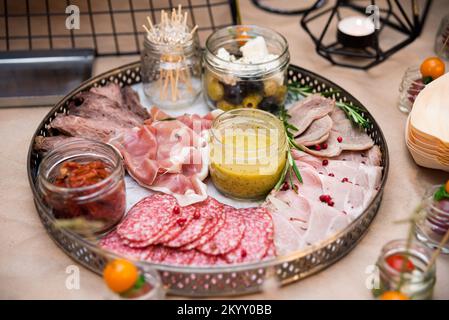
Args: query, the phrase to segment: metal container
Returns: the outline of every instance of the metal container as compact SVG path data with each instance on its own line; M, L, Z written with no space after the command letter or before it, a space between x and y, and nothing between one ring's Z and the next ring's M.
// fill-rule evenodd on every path
M298 281L327 268L350 252L365 234L380 205L388 173L389 165L388 149L385 138L378 124L364 106L349 93L334 83L314 73L295 66L290 66L287 73L288 81L298 81L307 85L317 92L334 90L336 100L354 104L363 110L363 116L369 120L369 126L365 129L367 133L381 149L383 172L381 184L378 192L361 215L343 230L308 249L262 262L240 265L216 267L180 267L142 262L135 262L140 266L146 266L158 270L164 285L170 294L186 296L223 296L247 294L263 290L264 281L275 281L282 285ZM54 223L54 217L47 211L40 198L36 188L37 172L43 156L33 149L34 140L37 135L49 135L48 126L58 113L67 113L69 104L77 94L93 87L104 86L111 82L116 82L122 85L133 85L141 82L140 74L141 66L139 61L112 70L89 80L65 97L45 116L31 140L27 162L29 182L34 196L35 205L40 218L49 235L62 250L76 261L100 275L108 260L118 256L111 252L100 249L95 242L89 241L69 230L57 228Z

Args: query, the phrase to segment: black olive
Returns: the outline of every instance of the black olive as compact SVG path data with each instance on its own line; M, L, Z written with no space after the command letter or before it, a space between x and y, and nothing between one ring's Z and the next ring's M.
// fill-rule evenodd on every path
M236 105L238 105L242 103L243 99L243 93L241 88L238 84L234 86L226 85L224 87L224 99L230 103Z
M263 95L264 90L264 86L263 81L253 81L250 80L246 81L242 81L238 83L242 89L243 95L254 94L258 94Z
M279 111L279 106L277 102L275 97L269 96L271 97L266 97L259 103L258 108L269 112L275 114Z

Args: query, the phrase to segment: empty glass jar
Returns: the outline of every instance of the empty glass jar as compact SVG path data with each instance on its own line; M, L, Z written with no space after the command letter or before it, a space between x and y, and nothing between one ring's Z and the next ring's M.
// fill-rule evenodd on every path
M435 52L438 56L447 60L449 59L449 15L447 15L442 19L435 41L435 46L434 48Z
M419 67L411 67L406 70L401 83L399 90L400 93L398 106L400 110L405 113L409 113L412 110L413 104L416 98L420 91L424 89L425 85L423 82Z

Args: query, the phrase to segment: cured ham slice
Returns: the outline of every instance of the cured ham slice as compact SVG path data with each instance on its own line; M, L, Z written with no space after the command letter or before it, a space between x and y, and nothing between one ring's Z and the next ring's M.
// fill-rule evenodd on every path
M287 191L283 191L276 195L269 195L268 200L267 207L271 212L275 228L275 243L277 252L281 254L287 254L304 248L310 245L316 244L342 229L350 223L351 219L343 213L318 201L312 200L295 193L292 189ZM298 223L287 214L295 210L302 215L307 216L307 220L303 223ZM307 204L300 208L294 207L298 200Z
M368 165L365 163L347 160L336 160L330 159L323 162L323 160L300 151L296 151L292 154L295 160L296 158L298 167L301 168L308 166L312 167L320 174L333 177L340 181L344 179L351 183L361 186L366 189L373 190L379 188L382 175L382 167L375 165Z
M179 120L171 117L154 107L151 111L151 118L145 122L142 126L130 129L110 141L122 154L129 174L142 186L152 190L170 194L176 197L182 207L206 199L206 186L202 181L208 176L208 148L203 129L207 127L211 119L203 119L198 116L190 116L192 128L184 123L189 116L185 115ZM193 126L193 121L197 122Z
M382 161L382 154L380 150L379 146L375 145L370 149L362 152L354 151L347 151L343 152L338 156L332 158L336 160L351 161L363 164L375 166L380 166Z
M331 115L333 122L333 126L330 132L328 139L326 140L327 148L322 148L318 150L305 147L306 152L319 157L334 157L340 155L343 150L361 151L369 149L374 146L373 140L362 130L353 126L350 120L347 119L345 113L337 107Z
M307 146L312 146L324 142L328 139L330 132L332 128L333 122L329 115L323 117L312 122L312 123L307 129L307 130L298 137L295 140L297 144Z
M308 97L298 102L288 110L290 117L289 122L293 125L299 130L294 133L298 136L307 130L314 120L320 119L329 114L334 110L335 106L335 101L331 99L322 97L321 95L316 94Z

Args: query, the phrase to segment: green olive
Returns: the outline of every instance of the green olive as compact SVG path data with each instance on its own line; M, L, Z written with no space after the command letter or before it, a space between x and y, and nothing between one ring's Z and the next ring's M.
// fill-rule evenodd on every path
M255 94L251 94L253 95L249 95L243 99L243 107L246 108L257 108L259 104L262 100L263 98L262 96Z
M287 86L283 85L281 86L279 86L275 95L277 100L280 105L284 104L287 93Z
M218 101L222 99L224 95L224 89L222 85L217 81L219 80L214 79L208 83L207 89L209 98L213 100L214 101Z
M235 105L228 102L224 100L221 100L217 102L217 108L218 108L224 111L227 111L239 108L241 108L241 106L239 105Z
M267 80L265 81L264 82L264 95L267 96L272 96L276 95L279 86L275 80Z

